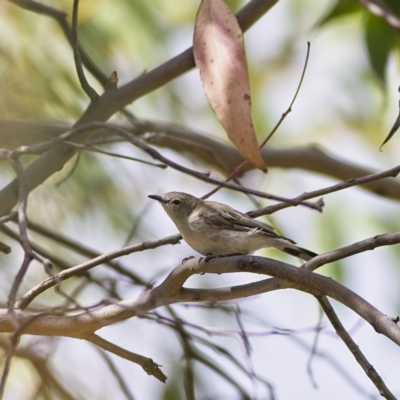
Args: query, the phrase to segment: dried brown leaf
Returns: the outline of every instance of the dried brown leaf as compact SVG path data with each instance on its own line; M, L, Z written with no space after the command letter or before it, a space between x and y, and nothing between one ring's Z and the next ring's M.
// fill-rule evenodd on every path
M199 67L205 93L212 108L225 129L229 138L242 155L261 170L266 171L266 167L259 150L251 113L251 103L249 79L242 32L237 20L223 0L203 0L200 6L196 20L194 36L194 56L196 64Z

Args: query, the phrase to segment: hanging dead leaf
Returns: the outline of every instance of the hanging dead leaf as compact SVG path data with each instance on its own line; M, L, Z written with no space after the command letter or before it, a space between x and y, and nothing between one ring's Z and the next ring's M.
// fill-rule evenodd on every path
M213 110L225 129L229 138L242 155L261 170L266 171L267 169L259 150L251 113L251 103L249 79L242 32L237 20L223 0L203 0L201 4L197 15L194 34L194 56L196 64L199 68L206 96Z

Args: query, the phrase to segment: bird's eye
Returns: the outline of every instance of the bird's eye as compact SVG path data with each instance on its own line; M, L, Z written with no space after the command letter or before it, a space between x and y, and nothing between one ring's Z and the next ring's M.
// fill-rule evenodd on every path
M175 205L180 205L181 203L181 201L177 199L176 199L171 202Z

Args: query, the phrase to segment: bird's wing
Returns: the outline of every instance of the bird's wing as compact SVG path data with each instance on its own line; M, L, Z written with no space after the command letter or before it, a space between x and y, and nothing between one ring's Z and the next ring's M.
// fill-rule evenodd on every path
M272 226L270 225L254 219L228 206L224 205L224 207L219 207L219 211L215 212L211 212L211 207L206 211L200 215L205 221L216 229L223 229L243 231L256 230L260 233L277 238L282 238L294 243L293 241L277 234Z

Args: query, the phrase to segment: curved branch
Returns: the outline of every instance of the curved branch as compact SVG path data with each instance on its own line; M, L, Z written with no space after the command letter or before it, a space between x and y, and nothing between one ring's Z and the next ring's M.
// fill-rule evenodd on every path
M226 173L232 170L244 160L233 146L215 139L211 136L200 133L189 128L168 123L145 121L141 121L133 127L124 128L137 135L144 134L143 138L157 146L171 149L181 153L187 153L201 162L206 164L219 171ZM263 158L267 160L269 168L301 169L332 177L341 181L345 181L374 174L373 170L337 158L327 153L319 147L309 146L310 147L277 149L271 147L262 150ZM61 123L46 124L44 123L4 120L0 122L0 147L13 149L23 145L27 146L40 143L47 139L66 133L70 128L69 124ZM400 181L392 178L385 178L359 185L363 188L374 193L379 196L400 200ZM104 129L98 129L94 140L107 138L111 135ZM247 165L246 171L250 170L253 166Z
M47 279L31 289L15 304L15 308L20 309L24 309L39 295L48 289L65 280L71 277L84 272L93 267L117 257L135 252L157 247L166 244L174 244L181 240L181 235L174 235L169 237L151 242L140 243L132 245L117 251L102 255L77 266L65 270L54 276ZM301 267L313 272L318 268L329 263L357 254L383 246L392 245L400 243L400 232L391 233L380 235L360 241L348 246L315 257ZM276 285L283 289L282 283L277 284L276 280L271 279L269 280L256 283L249 285L255 290L258 283L261 285L259 290L266 291L271 291ZM248 285L242 285L241 289L247 290Z
M304 201L310 199L343 190L351 187L364 185L371 182L375 182L388 177L396 177L400 172L400 166L378 173L363 176L359 178L355 178L327 187L313 191L304 193L292 199L292 202L283 202L273 205L264 208L246 213L253 218L263 215L271 214L282 209L293 206L293 202L300 204ZM323 203L322 197L320 200Z
M190 302L219 301L246 297L281 288L294 288L318 296L328 296L347 306L371 324L376 331L386 336L400 346L400 329L394 321L383 314L361 297L336 281L309 271L304 268L298 268L279 261L261 257L249 256L238 256L223 258L215 258L206 263L202 262L198 259L192 259L174 269L161 285L143 293L135 299L129 299L88 312L73 316L34 315L18 310L14 310L13 319L6 310L0 310L0 332L13 332L13 322L19 323L21 332L35 335L62 336L81 338L86 338L100 328L137 316L141 316L158 307L180 302ZM208 289L190 289L181 287L191 275L203 273L221 274L235 272L246 272L269 275L283 281L276 281L272 287L267 280L250 284L231 287Z
M151 359L129 351L118 346L102 338L97 335L93 334L85 339L107 351L137 364L142 367L142 368L147 374L155 377L162 382L165 383L167 378L160 369L158 364L157 364Z
M147 140L159 146L182 152L187 153L225 173L232 171L235 167L243 162L241 155L231 146L211 137L189 129L171 124L148 122L147 132L155 132L146 135ZM301 169L332 177L339 180L344 181L373 174L375 171L338 158L328 153L320 147L312 145L307 147L279 149L269 147L261 150L262 156L268 162L268 168ZM361 187L380 196L400 200L400 182L390 178L386 178L360 185ZM244 170L247 171L255 168L249 164Z
M366 239L344 247L327 253L316 256L305 264L304 263L304 267L310 271L313 271L322 266L366 251L371 251L378 247L390 245L399 244L400 242L400 231L391 233L378 235L374 237Z
M78 32L77 34L79 0L74 0L73 6L72 23L72 43L75 65L77 73L81 86L84 91L92 101L98 98L98 94L97 93L87 80L84 72L81 59L80 48L78 44Z
M66 269L55 275L50 277L31 289L15 304L15 308L20 309L26 308L39 294L67 279L85 272L94 267L105 263L116 258L136 252L152 249L168 244L176 244L183 238L178 234L153 241L145 242L128 246L123 248L106 254L100 255L90 260L76 266Z
M346 345L371 381L376 387L382 396L389 400L396 400L396 398L387 387L385 383L372 365L371 365L358 346L353 340L350 334L345 329L335 312L329 301L326 297L316 297L338 335Z

